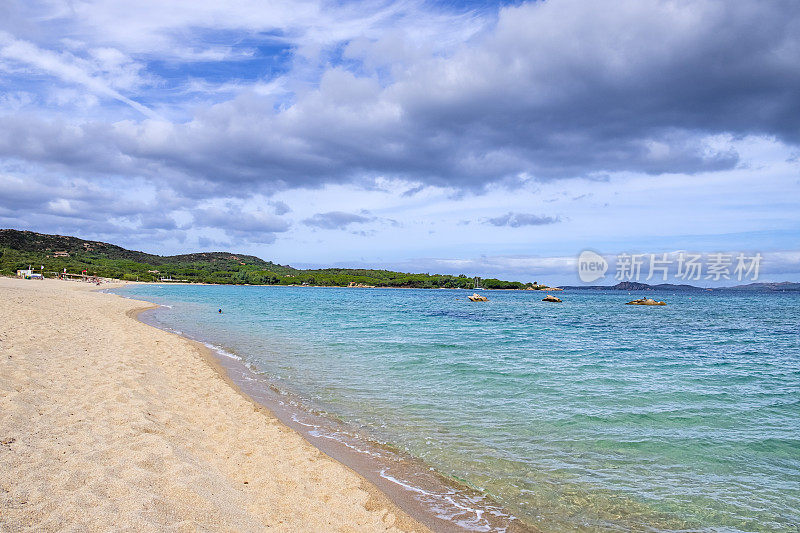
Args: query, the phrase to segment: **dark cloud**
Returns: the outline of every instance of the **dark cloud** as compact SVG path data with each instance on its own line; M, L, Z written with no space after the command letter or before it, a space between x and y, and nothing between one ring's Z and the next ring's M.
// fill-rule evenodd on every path
M28 177L21 178L13 176L0 174L0 206L20 217L30 217L40 215L49 215L71 217L87 220L101 220L111 218L138 218L175 208L182 204L166 191L152 191L153 197L144 198L134 194L119 194L119 190L129 190L143 184L132 180L110 179L103 184L80 179L72 179L55 176L41 175L34 178Z
M364 224L376 219L365 214L358 214L335 211L334 212L318 213L309 218L303 220L304 225L325 229L345 229L352 224Z
M229 241L219 240L207 237L201 236L197 238L197 243L200 249L223 249L231 244Z
M608 172L693 173L733 168L739 155L725 146L702 141L707 135L770 135L792 145L800 142L796 117L800 115L800 10L793 0L745 1L701 0L689 3L633 0L602 4L562 0L555 2L531 2L500 10L496 26L445 54L427 56L389 54L382 39L364 40L346 51L349 62L362 62L359 77L337 66L324 72L318 87L295 95L290 105L277 105L274 97L244 91L232 100L199 110L184 124L158 121L80 122L15 115L0 116L0 154L5 157L89 172L142 176L169 183L187 197L200 198L220 194L237 196L335 182L362 181L378 175L402 178L421 183L476 190L491 182L601 176ZM378 83L378 72L394 72L388 83Z
M284 202L280 201L272 201L268 203L273 209L276 215L282 215L292 212L291 208Z
M277 216L261 212L245 212L234 205L228 205L227 208L202 208L194 210L193 214L194 220L194 226L224 230L227 235L241 242L269 244L275 241L277 234L288 231L290 227L289 222Z
M160 216L154 216L148 217L142 216L140 221L139 228L148 229L157 229L170 231L179 229L179 226L173 218L162 213Z
M425 186L423 185L419 185L408 189L402 193L403 198L404 197L411 197L424 190Z
M0 227L7 228L18 228L45 233L75 236L80 238L110 242L133 249L145 250L153 252L160 250L168 250L172 247L178 246L186 240L186 232L180 229L151 228L142 226L134 228L130 225L116 223L101 217L64 216L50 214L43 212L17 212L9 213L0 208Z
M221 208L198 207L199 202L183 198L166 188L156 189L147 180L107 179L101 183L46 174L33 178L19 178L0 173L0 225L81 236L123 244L143 243L150 244L148 237L155 241L186 239L186 231L194 227L221 230L230 238L242 243L273 243L277 234L288 230L291 224L271 212L285 212L289 207L281 202L269 203L270 212L244 210L237 204L227 203ZM189 213L193 214L194 222L179 223L181 212L185 212L184 219L190 218Z
M486 219L485 223L497 226L503 226L514 227L547 225L556 223L560 221L560 217L542 216L533 214L508 212L504 215Z

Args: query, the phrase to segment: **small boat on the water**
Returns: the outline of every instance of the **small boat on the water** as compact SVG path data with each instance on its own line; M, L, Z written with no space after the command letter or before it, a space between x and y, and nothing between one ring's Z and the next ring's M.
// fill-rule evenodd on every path
M651 298L646 298L644 297L639 299L631 301L626 303L626 305L640 305L659 306L663 306L667 303L663 301L656 301Z
M550 302L559 303L563 301L559 298L552 295L547 295L546 297L542 299L542 301L546 302Z
M476 293L472 293L474 294L468 297L469 300L475 302L483 302L488 301L488 298L484 296L480 295Z

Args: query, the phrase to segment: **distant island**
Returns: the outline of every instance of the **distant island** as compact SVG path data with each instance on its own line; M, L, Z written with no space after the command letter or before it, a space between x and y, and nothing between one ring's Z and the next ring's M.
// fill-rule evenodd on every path
M87 275L133 281L182 281L199 283L304 286L431 288L474 289L474 278L463 275L414 274L386 270L333 268L319 269L299 269L266 261L254 256L225 252L206 252L169 256L163 256L129 250L113 244L68 236L54 235L11 229L0 229L0 275L11 275L30 266L47 277L63 272L78 274L85 271ZM547 285L483 278L479 280L482 289L548 290Z
M703 291L708 289L685 284L663 284L651 285L643 283L628 281L624 281L612 286L591 285L579 286L561 286L562 289L577 290L613 290L628 291L651 290L684 291Z
M631 291L646 291L650 290L657 291L728 291L793 292L800 291L800 283L788 282L765 282L753 283L728 287L719 287L709 288L701 287L685 284L668 284L668 283L652 285L638 282L624 281L612 286L590 285L592 286L561 286L560 288L567 290L608 290Z

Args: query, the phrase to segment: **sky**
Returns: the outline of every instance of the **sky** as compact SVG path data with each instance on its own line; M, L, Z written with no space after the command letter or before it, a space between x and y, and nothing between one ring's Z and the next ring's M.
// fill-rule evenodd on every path
M228 250L298 267L343 266L458 274L560 284L579 283L577 257L589 249L610 261L609 274L596 283L613 284L624 254L696 254L761 257L759 281L800 280L800 4L794 0L446 1L186 1L2 0L0 4L0 226L81 237L159 254ZM705 279L699 285L737 284L736 279Z

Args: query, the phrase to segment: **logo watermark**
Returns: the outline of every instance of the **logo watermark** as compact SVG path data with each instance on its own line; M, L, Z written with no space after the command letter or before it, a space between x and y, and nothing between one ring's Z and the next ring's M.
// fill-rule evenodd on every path
M604 277L608 267L607 261L600 255L590 250L585 250L579 255L578 262L578 275L582 282L589 283L595 281Z
M665 282L671 278L681 282L706 280L716 282L727 280L746 281L757 281L763 257L760 253L749 255L745 253L713 253L705 254L680 251L681 252L654 254L632 254L624 253L616 255L614 279L620 281L645 282L653 280ZM609 266L605 257L591 250L584 250L578 257L578 276L582 282L589 283L604 278Z

